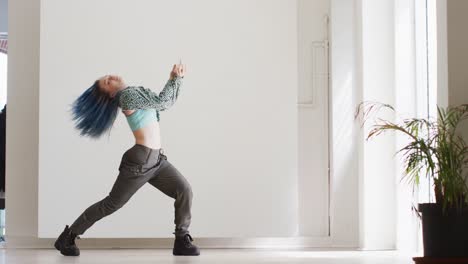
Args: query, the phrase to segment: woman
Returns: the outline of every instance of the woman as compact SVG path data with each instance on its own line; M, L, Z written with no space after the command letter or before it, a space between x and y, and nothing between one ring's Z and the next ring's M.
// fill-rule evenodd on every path
M71 109L76 125L81 135L97 138L111 129L120 107L124 113L135 138L135 144L124 153L120 163L118 176L108 196L87 208L74 222L71 226L67 225L56 241L54 246L65 256L78 256L80 252L74 240L80 236L97 221L104 217L113 213L124 205L138 189L147 182L174 199L175 215L175 238L173 250L173 255L199 255L199 249L190 242L194 241L188 231L191 219L192 190L190 185L181 173L171 164L163 153L160 140L159 112L167 109L173 105L177 99L185 72L185 65L180 64L174 65L169 79L159 95L147 88L139 86L127 86L120 76L107 75L99 79L78 98L74 102Z

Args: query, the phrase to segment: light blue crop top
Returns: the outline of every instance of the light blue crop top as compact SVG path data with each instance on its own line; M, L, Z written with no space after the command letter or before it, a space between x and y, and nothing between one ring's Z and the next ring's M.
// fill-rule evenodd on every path
M140 86L130 86L123 89L118 92L117 95L119 106L124 110L135 110L133 113L126 117L128 123L132 131L136 130L147 125L149 123L154 121L159 122L159 112L170 108L175 102L178 97L180 86L181 88L183 76L176 76L173 78L168 80L166 84L160 93L153 92L151 89Z
M155 122L159 121L158 120L158 116L156 110L157 109L151 108L149 109L136 109L133 113L128 116L126 116L127 121L132 131L134 131L145 126L149 123L154 121Z

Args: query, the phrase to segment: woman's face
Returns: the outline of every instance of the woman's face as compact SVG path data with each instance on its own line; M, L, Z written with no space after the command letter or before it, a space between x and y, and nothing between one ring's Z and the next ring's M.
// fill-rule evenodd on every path
M114 97L117 92L121 89L125 87L122 87L125 85L122 78L120 76L114 75L105 75L98 80L99 82L99 87L107 93L108 93L110 97Z

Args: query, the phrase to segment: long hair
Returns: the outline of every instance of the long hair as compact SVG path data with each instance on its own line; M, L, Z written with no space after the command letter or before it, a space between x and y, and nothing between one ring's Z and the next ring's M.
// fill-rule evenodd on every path
M72 118L75 122L75 128L79 131L81 136L87 136L94 139L98 138L108 130L109 134L118 113L118 96L112 98L105 92L100 89L98 80L72 103L71 108Z

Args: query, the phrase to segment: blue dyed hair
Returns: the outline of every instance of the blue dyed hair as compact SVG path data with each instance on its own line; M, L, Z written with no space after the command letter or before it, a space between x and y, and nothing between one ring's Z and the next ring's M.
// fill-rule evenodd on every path
M98 79L94 84L75 100L71 106L72 119L75 121L75 128L79 131L81 136L87 136L94 139L98 138L108 130L109 134L118 113L118 96L111 98L107 93L100 89Z

